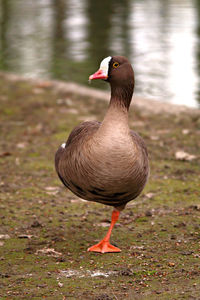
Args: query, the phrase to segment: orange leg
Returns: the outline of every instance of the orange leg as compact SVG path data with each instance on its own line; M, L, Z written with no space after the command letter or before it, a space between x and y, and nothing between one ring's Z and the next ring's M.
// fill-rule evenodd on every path
M112 215L111 224L109 229L106 235L103 240L102 240L97 244L89 248L88 247L88 251L98 252L102 253L113 252L120 252L122 251L118 248L110 244L109 242L112 230L119 217L120 213L120 212L114 209L112 213Z

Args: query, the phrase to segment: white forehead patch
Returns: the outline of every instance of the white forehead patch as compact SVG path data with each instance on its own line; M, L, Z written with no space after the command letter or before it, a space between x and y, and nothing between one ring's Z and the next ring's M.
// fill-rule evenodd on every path
M100 65L100 70L102 70L104 74L108 76L109 64L109 63L112 58L113 57L109 56L104 59L102 61Z

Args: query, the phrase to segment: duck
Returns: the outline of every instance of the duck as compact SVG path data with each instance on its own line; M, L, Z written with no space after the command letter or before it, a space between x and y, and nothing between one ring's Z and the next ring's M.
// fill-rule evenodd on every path
M98 243L88 248L88 251L101 253L114 252L120 252L121 249L111 244L110 239L112 230L119 217L120 213L125 207L128 202L138 197L144 188L149 176L149 164L147 148L141 136L129 128L128 113L133 94L135 81L133 68L127 58L122 56L110 56L103 59L97 72L89 76L89 81L101 79L110 84L111 94L109 105L102 122L94 121L86 121L80 124L72 130L66 142L61 145L58 149L55 156L55 168L59 178L66 187L79 197L86 200L99 203L113 207L110 226L108 231L104 238Z

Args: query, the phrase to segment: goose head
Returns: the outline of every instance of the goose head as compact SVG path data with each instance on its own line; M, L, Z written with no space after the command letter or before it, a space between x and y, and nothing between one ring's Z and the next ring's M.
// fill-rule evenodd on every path
M123 85L132 84L134 87L134 73L131 65L127 58L122 56L109 56L105 58L104 58L100 64L98 71L93 74L89 76L89 80L100 79L104 80L108 82L112 85L123 86Z
M128 109L131 101L134 88L134 74L133 69L128 59L122 56L109 56L102 60L100 67L97 72L89 76L89 80L101 79L110 83L111 89L111 103L116 103L120 104Z

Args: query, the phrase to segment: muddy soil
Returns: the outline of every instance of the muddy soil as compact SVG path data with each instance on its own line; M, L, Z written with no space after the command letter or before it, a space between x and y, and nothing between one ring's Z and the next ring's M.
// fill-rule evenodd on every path
M65 188L58 179L54 169L54 154L61 143L65 142L69 133L75 125L85 120L102 120L108 105L106 101L97 100L92 96L77 96L76 91L57 90L51 82L34 82L22 80L10 80L1 74L0 87L0 175L0 299L90 299L94 300L151 299L200 299L200 293L200 121L200 114L183 112L176 114L145 112L145 106L141 109L133 105L130 111L130 126L143 137L148 147L151 167L151 177L142 195L127 205L113 231L112 242L122 249L122 253L104 254L88 253L87 248L101 239L107 230L112 209L101 204L89 203L78 198Z

